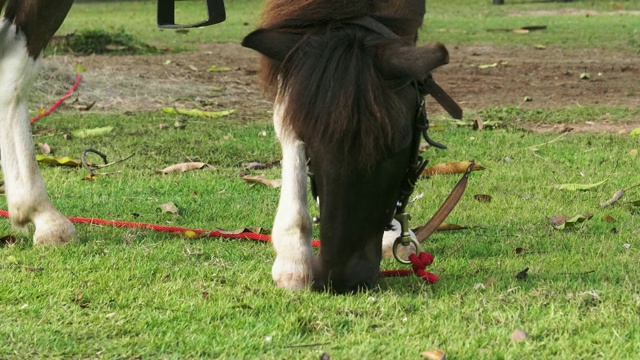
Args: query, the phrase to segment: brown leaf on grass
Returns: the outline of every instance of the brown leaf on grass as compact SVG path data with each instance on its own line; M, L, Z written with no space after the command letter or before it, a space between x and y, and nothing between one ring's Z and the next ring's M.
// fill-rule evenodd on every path
M170 213L176 215L180 214L179 213L179 210L177 206L172 202L168 202L160 205L156 208L158 208L164 213Z
M469 229L470 227L468 226L456 224L452 224L444 223L438 226L437 231L449 231L460 230Z
M4 183L4 181L0 181L0 194L5 194Z
M454 162L439 164L430 167L424 170L421 175L423 177L427 177L435 175L464 174L471 163L470 161L461 161L459 162ZM473 171L477 171L486 169L481 165L476 163L474 166Z
M493 276L491 276L484 280L483 284L487 287L491 286L495 281L495 280Z
M213 166L203 162L188 162L186 163L181 163L170 166L165 168L161 170L156 171L157 174L167 174L175 172L184 172L206 168L210 169L215 170L217 169Z
M481 131L484 129L484 123L480 117L476 117L474 120L472 127L474 129L472 130Z
M432 350L428 350L421 353L421 356L430 360L446 360L446 355L443 350L437 349L430 349Z
M245 227L247 228L243 228L234 230L228 230L217 228L216 230L220 233L226 235L237 235L245 233L266 234L270 234L270 230L260 227Z
M477 194L473 196L475 200L485 203L491 202L492 198L490 195L486 194Z
M612 223L616 221L616 219L611 216L607 214L606 213L603 217L604 220L609 223Z
M256 184L254 183L262 184L268 187L277 188L279 188L282 184L282 180L280 179L270 180L265 178L264 175L259 175L257 176L246 176L242 177L242 180L250 184Z
M52 151L51 152L51 147L46 143L38 143L38 145L42 154L45 155L50 155Z
M22 266L22 267L25 271L34 272L43 272L45 269L42 267L33 267L25 265Z
M519 255L524 253L525 249L521 247L517 247L515 250L516 255Z
M523 330L521 329L517 329L513 331L510 338L511 338L511 341L516 342L521 342L525 340L529 337L529 334Z
M563 215L555 215L557 216L552 216L549 218L551 222L551 225L555 228L557 228L564 225L567 219L567 216Z
M571 228L588 220L592 218L594 214L587 213L579 214L571 218L564 215L553 216L549 217L552 227L558 230L562 230L566 228Z
M166 283L171 277L171 276L172 275L168 274L164 276L162 280L162 283Z
M0 237L0 247L4 247L12 245L15 245L17 242L17 240L15 236L11 235L7 235Z
M609 206L614 204L615 203L621 198L624 196L625 192L623 189L619 190L615 193L614 194L612 198L606 201L602 202L600 202L600 206L603 207Z
M267 165L259 162L253 161L255 162L251 162L243 163L242 165L245 169L252 170L259 170L267 168Z
M529 268L528 267L526 268L518 273L517 275L516 273L516 279L523 280L525 280L527 277Z

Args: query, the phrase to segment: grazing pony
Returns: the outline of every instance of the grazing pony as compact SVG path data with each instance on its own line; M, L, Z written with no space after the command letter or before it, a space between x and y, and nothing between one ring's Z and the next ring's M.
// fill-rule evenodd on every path
M448 54L444 46L439 44L416 47L417 34L425 14L425 0L272 0L267 3L260 27L245 38L242 44L263 54L261 74L265 90L274 97L274 125L283 151L281 195L271 238L277 254L271 273L277 286L289 289L300 289L310 285L314 289L327 289L338 293L351 292L372 286L378 276L383 249L383 236L397 211L402 211L413 186L407 191L406 183L413 181L420 162L417 153L421 136L427 124L417 124L424 107L419 84L429 78L432 70L448 62ZM319 203L321 250L315 257L311 246L312 225L307 202L307 175L309 171L312 193ZM392 246L394 237L384 247Z

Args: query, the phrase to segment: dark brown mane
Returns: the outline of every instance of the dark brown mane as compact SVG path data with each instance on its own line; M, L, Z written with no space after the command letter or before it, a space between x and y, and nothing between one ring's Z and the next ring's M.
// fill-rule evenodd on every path
M269 93L286 98L285 120L309 147L330 146L347 155L357 157L360 165L367 166L380 159L383 153L394 150L394 145L406 135L401 125L405 120L406 111L402 110L396 93L390 91L387 80L380 73L376 55L377 48L390 40L361 26L346 23L342 20L372 15L395 32L404 35L408 34L413 41L421 20L401 19L374 13L371 1L313 0L300 1L290 0L272 1L267 7L262 24L264 28L277 28L304 34L303 40L294 48L283 62L263 58L261 73L264 86Z

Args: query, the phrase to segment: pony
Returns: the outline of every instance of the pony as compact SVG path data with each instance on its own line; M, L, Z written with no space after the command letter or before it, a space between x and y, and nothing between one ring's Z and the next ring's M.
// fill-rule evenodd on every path
M416 179L415 173L420 166L417 155L422 130L416 120L424 109L423 96L420 86L434 69L448 62L448 52L441 43L416 47L418 31L425 15L425 0L272 0L267 3L258 28L244 39L242 45L262 53L260 75L264 89L274 100L273 121L282 150L282 187L271 238L277 255L271 271L276 286L288 289L313 289L349 293L373 286L378 276L383 252L388 252L398 235L397 222L395 232L389 228L396 214L403 211ZM308 208L307 174L311 179L311 190L320 210L320 251L316 257L311 247L312 223Z

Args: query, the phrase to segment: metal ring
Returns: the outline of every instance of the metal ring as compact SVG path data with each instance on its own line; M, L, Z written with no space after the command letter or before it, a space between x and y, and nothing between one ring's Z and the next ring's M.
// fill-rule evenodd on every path
M408 246L412 245L414 246L416 251L415 252L416 254L420 252L421 250L419 242L414 238L412 236L411 239L410 245L403 245L400 237L398 237L394 242L392 250L394 258L399 262L405 264L411 264L411 261L407 259L407 260L402 259L398 256L397 251L397 250L400 245L404 246Z

